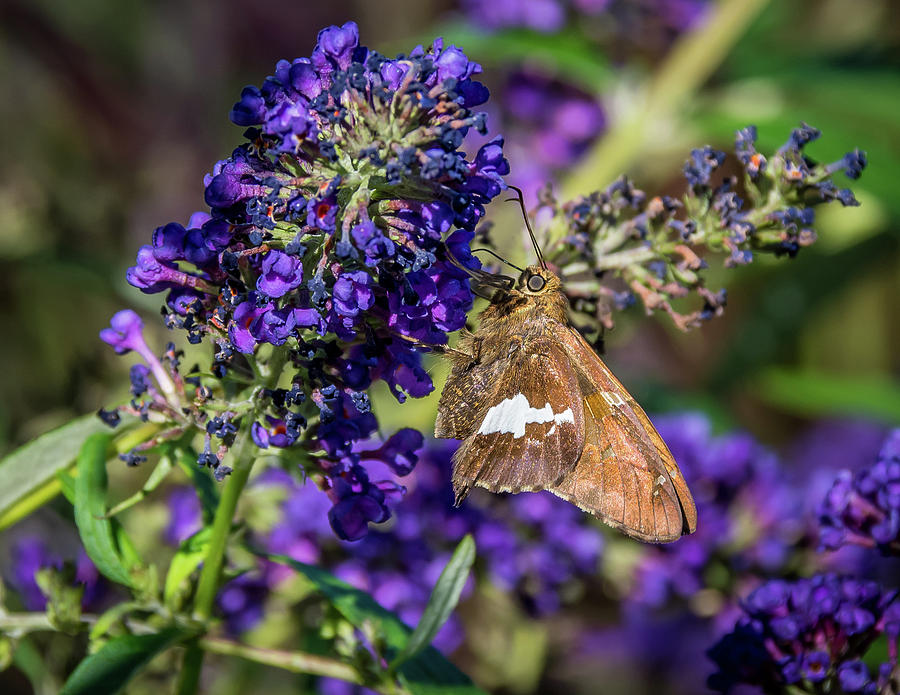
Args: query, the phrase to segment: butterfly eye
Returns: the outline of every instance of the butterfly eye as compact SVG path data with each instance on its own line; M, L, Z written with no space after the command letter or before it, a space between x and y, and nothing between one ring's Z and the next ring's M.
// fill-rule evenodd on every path
M530 276L527 281L527 285L528 289L532 292L538 292L542 290L546 284L545 280L542 276L534 274Z

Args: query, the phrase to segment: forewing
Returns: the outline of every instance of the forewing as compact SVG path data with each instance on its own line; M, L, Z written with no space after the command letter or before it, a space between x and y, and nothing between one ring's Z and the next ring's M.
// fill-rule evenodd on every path
M550 491L600 518L631 536L646 542L671 542L696 529L697 515L692 496L672 455L644 412L581 336L569 328L570 334L561 338L574 364L578 365L584 397L585 425L585 443L583 453L573 470Z
M458 503L476 485L495 492L518 492L544 489L557 483L576 465L584 443L584 415L577 374L563 349L548 339L526 341L507 358L490 391L490 395L479 409L470 411L471 431L454 456L453 484Z

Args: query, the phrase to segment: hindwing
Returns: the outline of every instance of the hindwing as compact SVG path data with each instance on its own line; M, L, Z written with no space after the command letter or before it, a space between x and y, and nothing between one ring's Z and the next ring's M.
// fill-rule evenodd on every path
M697 515L692 496L673 457L647 416L579 333L568 327L560 326L560 341L579 373L584 400L585 422L585 446L575 467L558 483L547 488L553 493L600 517L607 523L640 540L652 542L671 542L696 529Z

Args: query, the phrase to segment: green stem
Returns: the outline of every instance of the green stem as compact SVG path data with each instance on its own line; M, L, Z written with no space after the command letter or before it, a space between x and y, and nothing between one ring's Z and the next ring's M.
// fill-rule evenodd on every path
M227 656L234 656L265 665L293 672L340 679L352 683L366 686L386 695L405 695L406 691L392 682L374 684L365 682L355 668L340 661L319 655L300 652L260 648L216 637L200 637L189 648L184 660L199 672L200 661L194 662L198 654L201 659L205 651ZM0 613L0 632L17 636L34 631L57 631L44 612ZM128 620L129 629L138 634L152 634L157 630L143 622ZM83 614L79 620L85 628L96 624L102 616ZM185 682L183 678L175 692L179 695L185 695L194 691L184 689Z
M219 585L228 540L240 496L249 478L255 458L251 454L254 445L249 431L258 414L258 408L252 408L244 418L242 430L232 458L233 470L229 476L214 516L210 543L199 578L194 604L194 616L204 623L210 619ZM203 652L198 640L187 646L176 691L178 695L191 695L197 691L202 665ZM286 350L276 350L270 357L267 372L262 380L264 388L272 388L277 384L287 358Z
M233 656L296 673L301 673L334 678L360 685L364 685L386 695L397 695L403 692L391 683L380 685L365 683L356 670L350 665L323 656L301 652L287 651L254 647L219 638L202 638L198 643L203 650L222 655Z
M699 89L720 65L735 43L770 0L723 0L715 6L709 18L695 30L685 35L672 49L664 62L642 94L631 112L620 118L561 186L564 200L605 186L627 170L643 149L655 122L667 120L692 95Z

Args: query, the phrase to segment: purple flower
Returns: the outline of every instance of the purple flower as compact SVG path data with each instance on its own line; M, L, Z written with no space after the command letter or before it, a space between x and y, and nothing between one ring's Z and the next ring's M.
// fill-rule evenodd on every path
M867 666L861 660L857 659L842 663L838 670L838 680L843 691L851 693L860 692L864 690L865 686L871 683L871 677Z
M363 460L380 460L387 464L396 475L403 476L409 474L415 466L418 459L416 451L422 448L424 441L424 437L419 431L409 428L403 428L386 440L382 446L376 449L362 449L358 451Z
M719 669L709 680L710 687L725 693L740 683L762 686L765 691L778 691L780 687L803 679L811 683L822 683L823 692L833 691L837 681L850 692L858 692L872 680L861 659L875 639L884 632L898 604L897 592L883 590L876 584L828 574L822 574L791 582L775 581L764 584L748 596L743 607L745 613L732 632L724 636L708 653ZM896 636L888 635L889 649L896 655ZM847 620L846 615L869 615L866 620ZM795 629L785 630L782 626L789 619Z
M263 619L265 607L265 601L270 592L270 586L265 571L257 571L253 570L232 580L223 586L216 598L216 605L225 619L225 625L228 633L237 636L256 626Z
M368 533L368 522L379 523L384 521L391 515L384 503L384 496L375 487L371 487L364 493L350 493L340 499L329 511L328 516L332 526L339 538L353 541L361 539Z
M332 26L320 31L317 40L317 52L331 60L340 69L344 70L348 68L354 49L358 46L359 36L358 28L355 22L346 22L342 27Z
M99 574L87 555L80 549L74 560L74 569L72 559L64 563L60 556L51 550L43 539L35 536L24 536L13 542L10 552L9 574L3 572L6 578L19 595L25 609L31 611L42 611L46 608L47 600L37 583L36 575L38 571L48 568L54 568L58 571L65 571L74 584L80 585L83 589L81 605L84 610L103 610L108 596L108 584Z
M189 487L178 487L171 492L168 499L169 519L164 535L166 542L172 545L177 545L199 531L202 525L200 505L195 490Z
M273 298L278 298L283 296L300 285L303 279L303 267L298 259L278 251L271 251L263 258L261 272L256 287L263 294Z
M123 310L116 313L111 319L109 328L103 329L100 333L100 338L115 349L119 355L134 350L140 354L150 351L143 337L143 321L133 310Z
M823 548L833 550L848 544L876 547L885 555L900 553L900 429L896 429L889 434L874 464L853 475L848 469L839 473L819 508L820 534L820 543Z
M258 330L258 322L261 316L266 313L269 307L258 307L249 301L240 304L234 311L233 319L228 328L229 338L234 347L241 352L252 354L256 348L257 340L255 334Z
M138 353L147 364L134 366L131 371L133 386L136 391L135 395L139 395L148 389L145 378L152 371L161 391L169 398L175 391L175 387L170 376L159 360L148 347L143 337L143 321L136 313L130 310L123 310L118 312L111 318L110 327L102 330L99 335L102 340L113 347L118 354L124 354L132 350Z
M260 448L264 449L270 446L281 448L285 448L291 446L299 435L299 431L291 432L284 421L270 416L266 416L269 426L265 427L258 422L253 423L251 430L252 437L255 444Z
M392 258L395 254L395 244L378 229L372 221L368 220L352 228L351 234L356 247L363 251L365 258L366 266L377 266L383 259Z
M374 305L374 296L371 286L371 277L364 271L352 271L343 274L336 280L333 291L335 311L341 316L356 317L360 312L369 310Z

